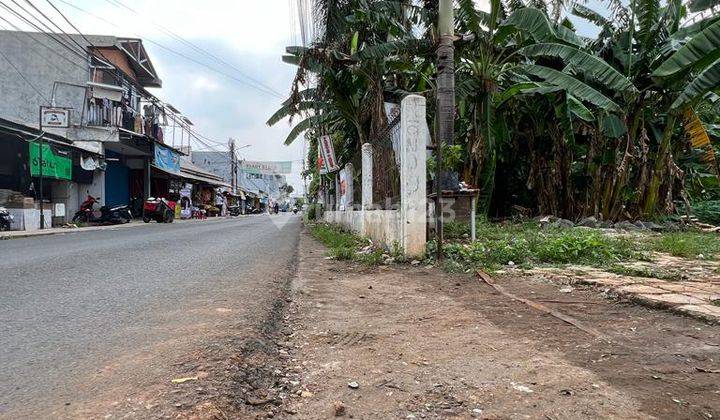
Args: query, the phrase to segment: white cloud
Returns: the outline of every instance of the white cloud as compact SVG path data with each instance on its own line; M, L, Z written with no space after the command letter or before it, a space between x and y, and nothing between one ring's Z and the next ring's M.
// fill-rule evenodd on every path
M161 42L174 39L168 31L190 40L209 39L221 39L238 52L261 54L273 54L285 45L290 38L289 27L290 16L289 3L285 0L122 0L120 2L138 13L97 0L83 0L75 3L80 7L100 16L120 27L107 28L109 24L74 10L68 6L62 7L84 31L102 34L111 31L120 35L133 36L140 35Z
M197 76L192 84L193 89L201 91L213 92L218 90L220 86L214 79L209 78L205 76L201 75Z

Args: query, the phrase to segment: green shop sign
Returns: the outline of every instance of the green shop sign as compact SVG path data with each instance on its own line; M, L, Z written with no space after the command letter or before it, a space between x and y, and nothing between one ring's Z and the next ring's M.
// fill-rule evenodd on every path
M52 149L48 144L42 144L42 177L67 180L72 180L72 161L70 157L55 154ZM39 143L30 143L29 147L30 151L29 155L30 161L31 176L35 177L40 175L40 151Z

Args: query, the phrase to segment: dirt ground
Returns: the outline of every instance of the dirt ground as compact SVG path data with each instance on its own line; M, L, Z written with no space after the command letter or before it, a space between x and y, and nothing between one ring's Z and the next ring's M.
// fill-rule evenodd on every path
M104 418L223 419L318 419L339 417L363 419L463 418L559 420L609 418L712 419L720 417L720 327L696 319L638 305L605 295L598 287L575 285L569 294L566 286L541 277L508 275L491 279L507 293L502 294L475 276L449 274L432 267L401 265L375 267L326 259L326 249L306 233L301 234L297 264L277 276L271 295L274 303L262 323L225 330L192 356L173 362L173 375L180 383L167 382L129 392L129 398L107 402ZM577 327L506 295L538 303L577 323ZM87 412L75 412L74 418L103 418Z
M285 338L278 339L281 363L272 402L257 404L255 415L299 419L331 418L337 415L363 419L416 418L560 419L621 418L710 419L720 417L720 328L699 320L608 298L595 288L577 286L569 293L560 291L561 285L537 278L500 277L492 279L508 292L574 318L586 331L499 293L473 275L449 275L435 268L416 266L371 267L326 259L324 248L306 234L302 234L297 278L293 282L292 301L287 307Z

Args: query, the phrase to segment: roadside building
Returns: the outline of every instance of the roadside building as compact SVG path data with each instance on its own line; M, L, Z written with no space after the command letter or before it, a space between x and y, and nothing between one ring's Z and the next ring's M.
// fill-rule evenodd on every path
M83 158L84 167L93 167L92 174L81 172L85 177L80 182L57 186L56 196L65 198L66 212L73 214L87 195L100 196L100 204L117 205L139 202L153 195L160 196L170 189L167 172L179 172L179 160L182 153L171 145L189 140L191 122L171 105L163 102L149 92L147 88L160 88L162 83L140 39L110 36L49 34L15 31L0 31L0 49L4 57L0 61L0 89L3 99L0 103L0 119L38 130L41 106L68 111L68 127L43 127L48 134L68 140ZM62 48L63 43L74 48Z
M37 129L0 118L0 206L7 207L14 219L11 230L34 230L40 228L40 214L39 203L42 196L45 227L49 227L51 223L61 224L71 219L75 209L68 208L68 202L72 202L69 196L83 190L92 189L96 174L100 169L101 156L75 146L71 140L56 134L44 133Z
M270 203L287 201L287 194L283 191L282 187L287 184L286 174L290 174L292 167L292 162L274 161L250 161L244 160L237 163L237 178L238 188L246 197L247 205L255 209L265 210ZM208 171L220 176L227 182L231 181L232 173L230 158L226 152L206 151L193 151L191 154L193 163Z

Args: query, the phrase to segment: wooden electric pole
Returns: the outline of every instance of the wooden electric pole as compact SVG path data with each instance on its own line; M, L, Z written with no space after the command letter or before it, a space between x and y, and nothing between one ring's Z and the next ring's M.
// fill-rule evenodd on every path
M442 159L442 145L452 145L454 140L455 87L454 60L454 17L453 0L439 0L439 16L438 23L439 43L437 51L437 84L436 107L436 138L435 142L436 150L436 178L435 182L436 196L436 206L435 210L437 243L437 257L438 261L442 260L443 231L442 194L444 188L448 182L447 175L444 170Z

